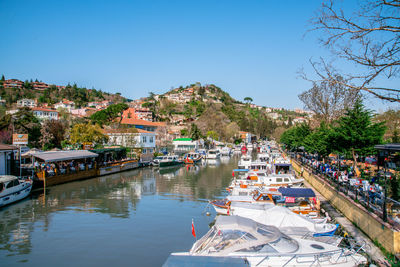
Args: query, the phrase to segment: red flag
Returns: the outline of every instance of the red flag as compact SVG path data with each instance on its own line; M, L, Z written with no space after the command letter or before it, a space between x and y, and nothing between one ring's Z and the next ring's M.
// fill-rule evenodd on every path
M227 215L230 215L230 205L228 205L227 211Z
M192 225L191 228L192 234L196 239L196 232L195 231L193 219L192 220Z

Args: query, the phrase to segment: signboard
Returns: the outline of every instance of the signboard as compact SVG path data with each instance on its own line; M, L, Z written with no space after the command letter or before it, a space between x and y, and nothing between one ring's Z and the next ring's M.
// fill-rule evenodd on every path
M27 145L28 143L28 134L13 134L13 145Z
M93 143L89 142L85 143L83 143L83 149L85 150L89 150L93 148Z

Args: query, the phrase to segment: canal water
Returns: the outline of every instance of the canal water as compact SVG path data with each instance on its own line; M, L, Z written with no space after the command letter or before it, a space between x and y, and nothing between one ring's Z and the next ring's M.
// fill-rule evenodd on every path
M199 166L186 166L158 169L148 167L127 172L59 185L48 188L46 193L36 192L26 199L13 205L0 209L0 266L161 266L171 252L188 251L195 240L191 232L192 218L194 221L195 229L198 239L207 232L215 217L215 212L210 208L211 216L207 216L202 212L207 208L208 200L226 195L225 189L231 180L233 170L237 165L237 158L206 162Z

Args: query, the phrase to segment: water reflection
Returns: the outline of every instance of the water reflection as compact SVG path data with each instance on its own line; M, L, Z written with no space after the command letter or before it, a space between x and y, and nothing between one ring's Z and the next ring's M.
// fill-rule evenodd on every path
M193 214L200 214L207 199L218 197L230 181L230 174L235 162L230 159L222 161L216 160L197 165L191 165L160 169L145 168L127 172L60 185L48 188L45 195L42 191L35 192L27 199L13 205L0 209L0 260L6 259L8 264L27 261L35 262L39 256L32 252L33 248L41 249L44 245L56 256L63 248L56 245L48 247L43 240L53 240L55 236L68 238L69 234L74 235L74 245L82 251L92 250L79 242L89 242L79 235L88 235L84 229L80 230L79 225L75 225L80 218L84 221L95 221L91 226L94 231L110 232L110 222L117 222L124 225L123 220L128 220L133 225L137 224L139 219L143 220L145 229L128 228L128 233L135 237L126 248L126 253L131 253L132 246L146 246L146 242L138 237L141 231L147 230L152 233L152 228L157 215L156 211L161 204L165 210L176 210L174 216L162 218L173 225L182 221L188 211L181 210L190 208ZM154 258L154 263L162 263L166 254L175 246L160 248L160 258ZM201 202L201 208L192 205L180 207L177 202ZM192 240L172 240L176 243L175 248ZM48 237L38 237L35 233L48 233ZM103 244L99 244L100 250L107 248ZM103 219L102 223L95 223L99 218ZM151 258L151 251L147 251L147 256ZM127 265L131 259L126 259ZM36 255L30 257L31 252Z

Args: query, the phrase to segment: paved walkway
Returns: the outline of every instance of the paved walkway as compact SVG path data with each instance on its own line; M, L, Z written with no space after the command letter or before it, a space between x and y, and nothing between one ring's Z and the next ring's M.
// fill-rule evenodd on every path
M343 215L332 206L318 191L313 188L314 191L318 198L321 202L321 207L328 213L330 217L336 220L336 222L340 224L344 230L358 242L363 243L361 242L366 242L365 250L372 259L374 261L380 266L392 266L388 262L385 257L381 251L363 232L353 225L351 221L350 221ZM305 186L312 188L312 187L305 179L304 182Z

